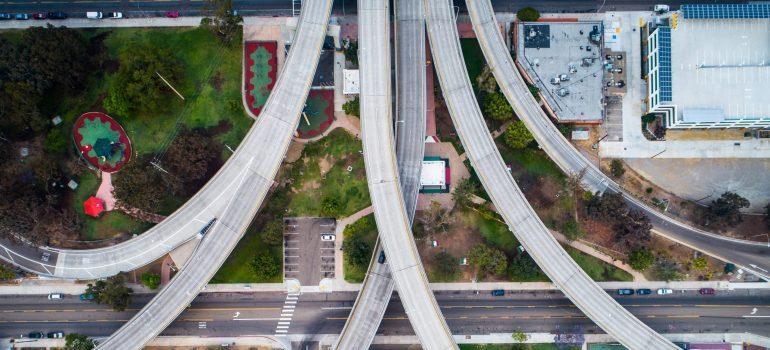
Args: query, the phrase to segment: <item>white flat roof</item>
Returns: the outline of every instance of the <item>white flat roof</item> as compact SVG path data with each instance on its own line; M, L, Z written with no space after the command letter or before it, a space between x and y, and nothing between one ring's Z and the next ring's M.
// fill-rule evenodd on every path
M672 101L678 108L678 120L684 120L686 110L687 118L693 121L701 120L711 120L719 115L714 110L722 111L723 119L770 116L770 54L770 19L685 19L680 15L676 28L671 29ZM701 115L695 115L707 110Z
M446 177L445 168L446 166L444 161L434 161L436 160L427 161L423 160L422 163L420 182L421 187L428 186L445 188L446 184Z
M355 70L343 69L343 94L360 94L359 77L359 71Z

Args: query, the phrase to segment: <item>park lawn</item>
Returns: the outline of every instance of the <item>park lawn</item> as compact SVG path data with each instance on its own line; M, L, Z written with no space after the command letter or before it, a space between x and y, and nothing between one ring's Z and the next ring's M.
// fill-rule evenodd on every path
M139 221L121 212L115 211L105 213L98 219L86 215L83 210L83 202L92 195L95 195L100 183L100 179L91 170L83 173L78 180L79 185L71 198L71 205L81 218L83 223L83 227L80 234L80 239L85 240L97 240L110 238L122 233L127 232L131 234L140 234L154 225L154 224Z
M370 205L370 199L365 174L364 161L361 153L362 147L361 142L345 130L337 129L318 141L306 145L301 158L295 162L291 172L292 186L286 216L324 216L321 206L322 199L329 197L337 199L341 207L337 216L344 217L355 213ZM329 169L325 174L321 175L322 165ZM349 167L353 170L348 171Z
M564 247L569 254L588 275L595 281L633 281L633 277L627 272L617 268L594 257L581 252L571 247Z
M253 222L237 245L209 283L282 283L282 273L265 280L259 280L251 270L250 265L251 261L258 255L266 251L281 261L281 267L280 271L282 271L283 252L281 247L270 247L263 243L259 236L259 231Z
M475 38L461 38L460 40L462 52L470 80L475 93L478 95L478 88L476 79L480 74L486 64L484 56L477 39Z
M109 60L117 60L119 51L131 42L148 44L152 47L166 47L179 59L182 66L183 81L171 82L186 99L184 103L173 93L169 93L165 110L126 116L110 115L122 124L129 136L137 156L157 152L173 129L177 119L181 117L181 124L191 128L210 128L224 123L230 126L217 136L217 140L232 147L237 146L253 122L243 111L241 100L241 44L223 48L209 31L198 28L122 28L95 31L105 36L104 43ZM81 95L63 100L56 110L70 125L78 115L90 110L103 110L102 101L114 76L114 71L89 78ZM241 43L238 37L234 42ZM87 35L94 35L92 30Z
M375 245L377 238L377 229L373 214L370 214L360 219L355 223L361 223L365 226L361 230L354 232L346 228L343 232L344 239L343 242L354 235L363 235L365 240L371 244L372 250ZM350 263L347 257L347 253L343 250L343 273L346 281L352 283L359 283L363 282L365 276L368 268L368 263L361 266Z

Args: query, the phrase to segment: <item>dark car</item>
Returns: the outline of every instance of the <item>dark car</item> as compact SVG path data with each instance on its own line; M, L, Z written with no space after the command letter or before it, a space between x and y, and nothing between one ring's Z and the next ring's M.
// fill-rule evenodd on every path
M633 295L635 291L633 290L635 289L618 289L617 292L618 295Z
M12 18L11 14L4 13L0 13L0 20L10 20Z
M30 16L28 14L24 13L18 13L14 15L14 18L17 20L29 20L30 18Z
M47 14L45 13L34 13L32 16L33 19L38 20L43 20L47 18Z
M382 264L384 263L386 259L384 251L381 251L378 258L378 263Z
M714 295L715 293L715 289L711 288L702 288L699 290L699 294L704 295Z
M166 11L164 15L165 17L170 18L178 18L180 15L179 11Z
M28 338L35 339L41 339L45 337L45 334L41 332L31 332L28 334Z
M95 297L93 293L82 293L84 294L80 294L79 298L81 299L79 300L85 300L83 301L89 300L93 300Z
M67 18L67 14L63 12L59 11L55 12L50 12L47 14L47 18L49 19L58 20L65 19Z
M505 291L501 289L497 289L495 290L494 290L490 293L494 296L503 296L505 295Z
M637 295L647 295L652 294L652 290L650 289L637 289L636 292Z

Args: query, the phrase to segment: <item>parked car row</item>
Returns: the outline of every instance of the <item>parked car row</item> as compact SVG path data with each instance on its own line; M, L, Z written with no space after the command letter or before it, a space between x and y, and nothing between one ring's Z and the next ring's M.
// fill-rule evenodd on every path
M59 331L49 332L46 334L42 332L36 331L38 332L31 332L28 334L28 338L35 339L41 339L45 338L58 339L64 338L64 332Z
M27 20L31 19L38 20L62 20L68 18L68 14L60 11L54 12L42 12L30 14L24 13L0 13L0 20ZM112 19L120 19L124 17L122 12L106 12L106 13L95 11L86 12L86 18L91 19L101 19L105 18ZM167 11L163 13L163 17L172 18L176 18L180 17L179 11Z
M625 288L623 289L618 289L617 292L618 295L648 295L652 294L652 289L635 289ZM712 288L699 288L699 294L704 295L711 295L715 294L715 290ZM668 288L657 289L657 295L664 295L673 294L673 290Z

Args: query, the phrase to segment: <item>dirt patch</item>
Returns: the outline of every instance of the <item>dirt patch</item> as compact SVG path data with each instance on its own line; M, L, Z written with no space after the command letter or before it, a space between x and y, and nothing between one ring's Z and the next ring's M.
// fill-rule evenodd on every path
M334 161L333 157L327 155L325 156L319 160L319 166L320 172L322 176L329 171L332 167L334 163Z
M290 145L285 158L285 162L291 164L298 160L302 156L302 152L306 144L292 141Z
M434 233L430 234L424 239L417 242L417 246L423 263L429 271L433 268L433 263L432 259L435 254L444 251L459 259L466 257L470 248L476 245L484 242L482 235L474 225L471 217L466 213L456 210L451 213L455 218L453 222L447 230L447 232ZM460 271L459 282L470 282L474 276L472 269L468 265L460 267ZM430 242L435 239L438 243L438 247L431 247ZM416 218L423 213L416 212Z
M652 235L651 248L656 254L665 256L678 262L680 266L680 270L683 280L726 280L730 277L723 274L724 263L718 260L705 255L700 254L696 251L685 246L656 235ZM692 268L691 261L698 256L706 256L707 266L705 270L696 270ZM645 276L651 280L657 280L654 266L644 271Z
M215 75L211 78L211 84L215 89L217 92L221 92L224 81L221 71L217 71Z

